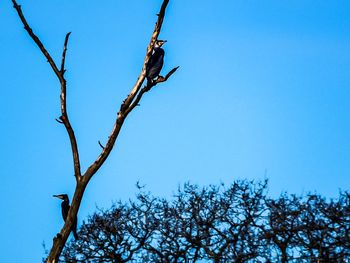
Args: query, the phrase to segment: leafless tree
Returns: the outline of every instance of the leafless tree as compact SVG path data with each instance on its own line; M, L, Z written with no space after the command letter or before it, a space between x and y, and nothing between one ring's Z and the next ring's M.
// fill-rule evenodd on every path
M172 199L157 198L142 190L138 195L136 201L115 204L110 210L96 212L81 227L79 233L81 239L69 242L62 253L61 261L66 263L83 262L214 262L311 262L319 263L334 262L343 263L350 259L349 235L350 221L349 205L350 194L342 192L338 199L328 201L318 195L299 196L284 194L277 198L267 197L267 182L237 181L227 188L223 186L212 186L203 188L189 184L179 189Z
M338 200L330 200L329 202L324 198L318 195L309 195L302 206L300 217L302 222L307 226L303 230L297 237L300 245L301 258L308 258L315 262L321 263L328 262L345 262L350 259L350 197L349 193L341 192Z
M42 42L29 25L22 11L21 6L17 4L16 0L12 0L14 7L17 12L20 19L24 26L24 28L46 58L58 80L61 88L60 99L61 115L57 121L63 124L68 134L71 146L74 168L74 173L76 181L76 185L70 209L65 223L59 234L53 240L53 245L47 258L47 262L52 263L57 262L73 226L74 218L76 218L85 190L89 182L106 160L111 152L125 120L129 114L138 104L145 93L149 91L158 84L167 80L177 69L177 67L173 69L164 77L160 76L149 85L142 86L144 82L146 74L146 66L151 56L157 39L161 30L165 13L169 0L163 0L155 27L146 53L141 72L135 84L128 95L122 103L116 117L115 123L105 146L99 143L102 149L100 154L93 163L89 166L85 172L81 171L80 161L77 140L73 128L69 119L67 108L67 100L66 96L67 82L65 76L65 63L70 32L66 34L63 46L62 56L60 64L56 63Z

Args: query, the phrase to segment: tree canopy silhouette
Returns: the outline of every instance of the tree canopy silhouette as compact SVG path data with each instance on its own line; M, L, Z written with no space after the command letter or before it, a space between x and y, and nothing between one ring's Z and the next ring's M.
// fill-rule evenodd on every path
M196 262L202 260L211 262L343 262L350 259L350 193L341 191L337 199L328 200L316 194L308 194L304 196L289 195L285 193L275 199L267 196L267 181L257 182L244 180L235 182L230 186L211 186L202 188L191 184L186 184L169 200L155 197L141 189L135 201L125 203L119 202L113 205L111 209L97 212L88 218L79 231L80 240L69 242L61 257L61 262Z

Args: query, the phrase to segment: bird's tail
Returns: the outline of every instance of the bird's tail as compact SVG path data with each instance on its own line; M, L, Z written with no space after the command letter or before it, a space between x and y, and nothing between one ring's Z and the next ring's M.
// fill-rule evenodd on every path
M76 240L79 238L77 232L77 218L76 218L73 224L72 232L75 239Z
M78 240L79 237L75 228L74 230L73 228L72 232L75 239L76 240Z
M151 86L153 82L151 78L147 78L147 84L146 85L148 88L151 87Z

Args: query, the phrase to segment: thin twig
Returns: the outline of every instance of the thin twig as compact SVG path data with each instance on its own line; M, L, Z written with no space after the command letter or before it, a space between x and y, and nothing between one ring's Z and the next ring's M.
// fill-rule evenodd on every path
M61 74L51 56L46 49L40 40L34 33L33 31L28 24L25 18L21 9L21 6L17 4L18 3L14 0L12 0L14 8L15 8L24 26L24 30L25 29L44 55L51 66L56 75L60 81L63 81L63 78Z
M65 71L65 61L67 48L69 37L71 33L72 32L68 32L66 35L64 43L63 51L62 54L61 69L60 71L62 76L64 75Z
M169 72L168 73L165 77L161 76L159 76L156 80L156 82L157 84L163 82L167 81L170 76L175 73L175 71L180 67L178 66L174 68Z
M105 148L100 141L100 139L98 142L99 146L103 149Z
M55 118L56 121L61 124L64 124L62 120Z

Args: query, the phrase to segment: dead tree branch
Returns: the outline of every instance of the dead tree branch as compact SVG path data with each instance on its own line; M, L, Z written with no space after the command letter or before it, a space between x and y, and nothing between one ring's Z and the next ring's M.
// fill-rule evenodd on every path
M60 119L56 118L55 119L58 123L63 124L63 123Z
M24 16L20 4L19 6L15 0L12 0L14 8L15 8L24 26L24 28L28 33L33 40L37 45L46 58L56 75L59 79L61 82L62 78L60 72L57 67L51 56L46 49L40 40L34 33L30 26L28 24Z
M65 60L66 56L67 48L69 37L71 33L70 31L68 34L67 32L65 39L63 48L62 57L61 65L61 69L60 71L62 76L64 75L65 71Z
M98 142L99 146L103 149L105 148L99 140Z
M146 75L146 66L152 54L156 40L157 40L160 33L164 18L165 14L166 8L169 2L169 0L163 0L163 2L160 11L158 15L158 19L155 26L149 45L148 45L146 54L143 65L142 70L134 86L124 102L122 106L123 107L128 107L131 103L140 89Z
M165 13L166 8L170 0L164 0L161 7L158 17L158 19L149 44L147 48L147 52L144 61L141 73L140 74L136 83L125 100L123 102L118 113L114 126L107 142L104 148L101 153L93 164L89 166L87 170L84 175L84 180L88 182L91 178L97 171L108 157L114 145L126 117L130 113L137 103L133 106L130 106L138 92L140 97L138 101L140 101L144 93L139 92L141 86L145 79L146 73L146 68L148 61L150 58L156 41L160 33Z
M78 148L76 140L73 129L70 123L67 112L66 99L66 81L64 77L65 68L65 60L68 42L70 34L69 32L65 38L62 56L61 69L60 71L57 66L52 57L45 47L41 41L34 33L32 29L27 22L26 18L24 16L20 5L18 5L16 1L12 0L14 8L15 8L23 24L25 29L33 40L37 45L49 63L52 69L56 75L60 82L61 86L61 96L60 94L61 102L61 115L60 120L64 125L68 133L71 145L73 158L75 175L77 182L80 178L81 174Z
M148 45L141 72L135 84L126 98L121 105L112 130L105 147L99 142L102 149L100 154L95 161L91 164L83 175L81 174L80 161L77 141L72 127L68 117L67 108L66 92L67 82L64 76L66 70L65 67L66 55L69 37L71 33L67 33L65 39L63 47L60 69L56 65L52 57L38 37L36 36L24 17L21 6L17 4L16 0L12 0L14 8L15 8L25 29L46 58L59 81L61 86L60 98L61 112L61 116L56 121L64 124L69 137L72 151L76 183L76 187L70 208L64 225L59 234L53 240L53 245L47 259L47 263L57 263L60 255L65 244L72 229L73 224L76 217L86 188L88 183L94 174L98 171L110 154L114 146L124 121L128 115L138 104L144 93L149 91L153 87L159 83L167 80L177 69L177 67L172 70L164 77L160 77L152 84L141 89L142 84L145 80L147 64L152 54L155 43L160 33L169 0L163 0L155 27L150 41Z
M132 104L129 107L126 112L126 114L127 114L133 110L136 106L139 106L139 103L144 93L148 92L149 91L155 86L159 83L167 81L167 80L179 67L180 66L173 68L165 77L159 76L154 83L153 83L149 85L145 85L138 94L136 98Z

